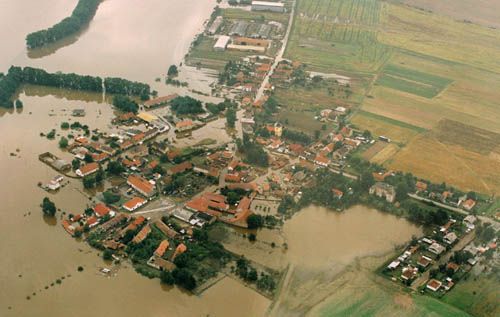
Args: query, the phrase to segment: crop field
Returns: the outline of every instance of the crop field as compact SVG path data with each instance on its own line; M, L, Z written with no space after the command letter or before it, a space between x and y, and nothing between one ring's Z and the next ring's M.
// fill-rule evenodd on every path
M337 69L358 72L375 72L389 57L392 49L378 42L376 29L379 22L381 3L375 0L298 0L294 24L285 55L288 58L301 61L309 65L315 70L325 72Z
M468 147L463 147L456 144L449 144L442 142L435 136L435 132L431 131L417 136L408 144L389 160L386 166L391 169L411 172L417 176L427 179L437 183L444 182L466 191L471 190L487 194L500 193L500 155L494 155L495 151L488 155L481 154L472 150ZM455 136L456 139L460 138L466 131Z
M377 80L377 84L386 87L398 90L426 98L432 98L436 96L448 86L453 81L448 79L430 74L390 64L383 69L383 73Z
M288 23L289 15L280 13L260 11L261 12L252 11L248 11L240 9L234 8L228 8L222 10L222 15L224 19L239 20L265 21L273 21L280 22L286 28Z
M379 41L385 44L407 50L472 66L486 70L500 72L500 31L473 24L455 21L454 19L405 6L384 3L381 10Z
M464 20L483 25L500 28L500 2L492 0L438 0L440 1L432 0L399 0L399 1L409 5L427 10L430 10L438 14L449 16L457 20Z

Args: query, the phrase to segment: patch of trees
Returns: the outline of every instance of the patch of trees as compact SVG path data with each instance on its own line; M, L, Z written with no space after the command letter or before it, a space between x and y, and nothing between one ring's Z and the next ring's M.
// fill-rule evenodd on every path
M401 206L409 212L408 219L413 222L420 223L427 225L436 225L441 226L447 223L449 219L449 213L442 209L435 210L434 208L426 206L410 200L406 200Z
M250 265L249 261L242 257L237 260L236 265L236 269L235 271L238 276L244 280L251 283L256 283L257 287L261 290L271 292L275 289L276 285L275 281L271 276L266 274L262 272L259 279L258 271Z
M198 114L203 113L205 112L202 106L202 102L198 100L188 96L179 96L177 97L171 101L171 109L180 115L194 114Z
M105 203L111 205L120 201L121 197L119 194L116 194L110 191L105 191L104 193L103 191L103 196Z
M54 216L56 212L56 207L54 203L47 197L44 197L42 203L42 210L44 214L50 216Z
M234 108L229 108L226 110L226 114L227 126L230 128L234 128L236 120L237 120L236 111Z
M277 209L279 213L283 214L287 213L287 211L295 207L296 205L294 200L292 196L288 195L285 195L281 201Z
M103 88L103 79L99 77L69 73L49 73L41 69L30 67L23 67L11 66L7 74L0 78L0 106L8 108L12 108L14 104L12 101L13 97L18 89L22 84L29 84L76 90L98 92L102 92ZM131 96L139 96L144 100L148 99L150 94L150 86L146 84L127 80L119 78L104 78L104 85L107 93Z
M245 155L245 161L250 164L259 166L263 167L267 167L269 164L269 159L268 155L262 147L262 146L257 143L253 142L245 133L243 136L243 141L239 139L237 141L238 150Z
M29 49L40 47L55 42L70 35L74 34L79 31L91 21L97 10L100 0L80 0L70 16L64 19L58 23L47 29L41 30L28 34L26 38L26 44Z
M302 189L302 196L299 202L299 206L306 206L311 204L315 204L332 208L346 208L360 201L358 200L361 192L359 183L332 172L323 170L318 170L315 174L314 184L310 187ZM340 190L344 193L341 198L336 197L332 192L333 188Z
M257 229L263 227L264 223L264 218L260 215L254 214L250 214L252 215L248 216L247 221L248 229Z
M89 189L99 185L103 183L104 177L104 170L100 169L92 175L88 175L83 178L83 185L85 189Z
M124 112L131 112L135 114L137 114L139 107L137 103L129 97L125 95L115 95L112 100L112 104L121 111Z
M496 233L495 229L492 227L490 223L485 223L482 225L478 225L476 229L476 235L481 242L484 243L490 242L491 240L500 235L500 230L499 233Z
M311 137L303 132L286 129L284 129L282 133L282 137L293 142L300 143L306 145L311 143L312 141Z
M110 161L107 166L107 167L106 171L110 174L115 175L119 175L124 172L125 172L125 169L121 163L117 161Z
M172 65L168 68L167 75L169 77L174 77L178 75L178 69L176 65Z

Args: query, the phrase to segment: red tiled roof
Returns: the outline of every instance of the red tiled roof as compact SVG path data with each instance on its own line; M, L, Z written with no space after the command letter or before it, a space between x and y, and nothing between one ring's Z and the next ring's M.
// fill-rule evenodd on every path
M91 162L91 163L86 164L83 166L79 168L80 172L84 175L86 175L93 172L98 170L99 168L99 164L95 162Z
M149 100L145 102L144 101L144 106L147 107L164 104L169 102L174 99L179 95L176 94L172 94L170 95L164 96Z
M191 169L193 168L192 162L186 161L172 167L169 169L170 173L175 174L181 173Z
M112 210L105 205L106 204L100 203L94 207L94 211L97 215L98 217L102 217L108 214L108 213Z
M139 176L134 175L130 175L127 180L127 183L137 190L143 194L150 195L154 190L154 185L153 185L145 179Z
M147 201L144 199L139 197L135 197L123 204L123 207L128 210L135 210L139 206L145 203Z
M162 257L168 248L169 246L169 241L167 240L162 240L158 247L157 248L154 252L155 255L159 257Z
M142 228L140 232L133 238L132 242L136 244L140 243L141 242L146 239L150 232L151 232L151 229L148 224L146 226Z
M192 120L187 119L187 120L180 121L176 123L176 128L181 128L193 126L193 124Z

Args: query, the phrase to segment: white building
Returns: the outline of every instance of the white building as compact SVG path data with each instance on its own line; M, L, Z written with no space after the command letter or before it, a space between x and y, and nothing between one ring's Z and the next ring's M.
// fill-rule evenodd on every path
M221 35L216 42L214 46L214 49L218 51L224 51L226 48L230 40L230 37L225 35Z
M252 11L267 11L280 12L284 12L285 10L284 3L280 2L257 1L256 1L252 1Z

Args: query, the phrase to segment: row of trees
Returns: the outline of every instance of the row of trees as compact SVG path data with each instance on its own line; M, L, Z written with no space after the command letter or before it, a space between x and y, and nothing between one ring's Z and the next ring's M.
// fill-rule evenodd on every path
M50 28L37 31L27 35L26 40L27 47L31 49L43 46L57 41L63 38L76 33L91 21L97 10L100 0L80 0L70 16L64 19Z
M124 112L131 112L135 114L138 112L139 107L137 103L129 97L124 95L115 95L113 98L112 103L115 107Z
M0 78L0 106L8 108L13 108L12 98L19 87L23 84L29 84L47 86L67 89L97 92L102 92L104 86L106 92L112 94L117 94L129 96L139 96L144 100L148 99L150 94L150 86L146 84L119 78L105 78L103 83L103 79L99 77L69 73L49 73L45 70L31 67L23 67L11 66L7 74Z

